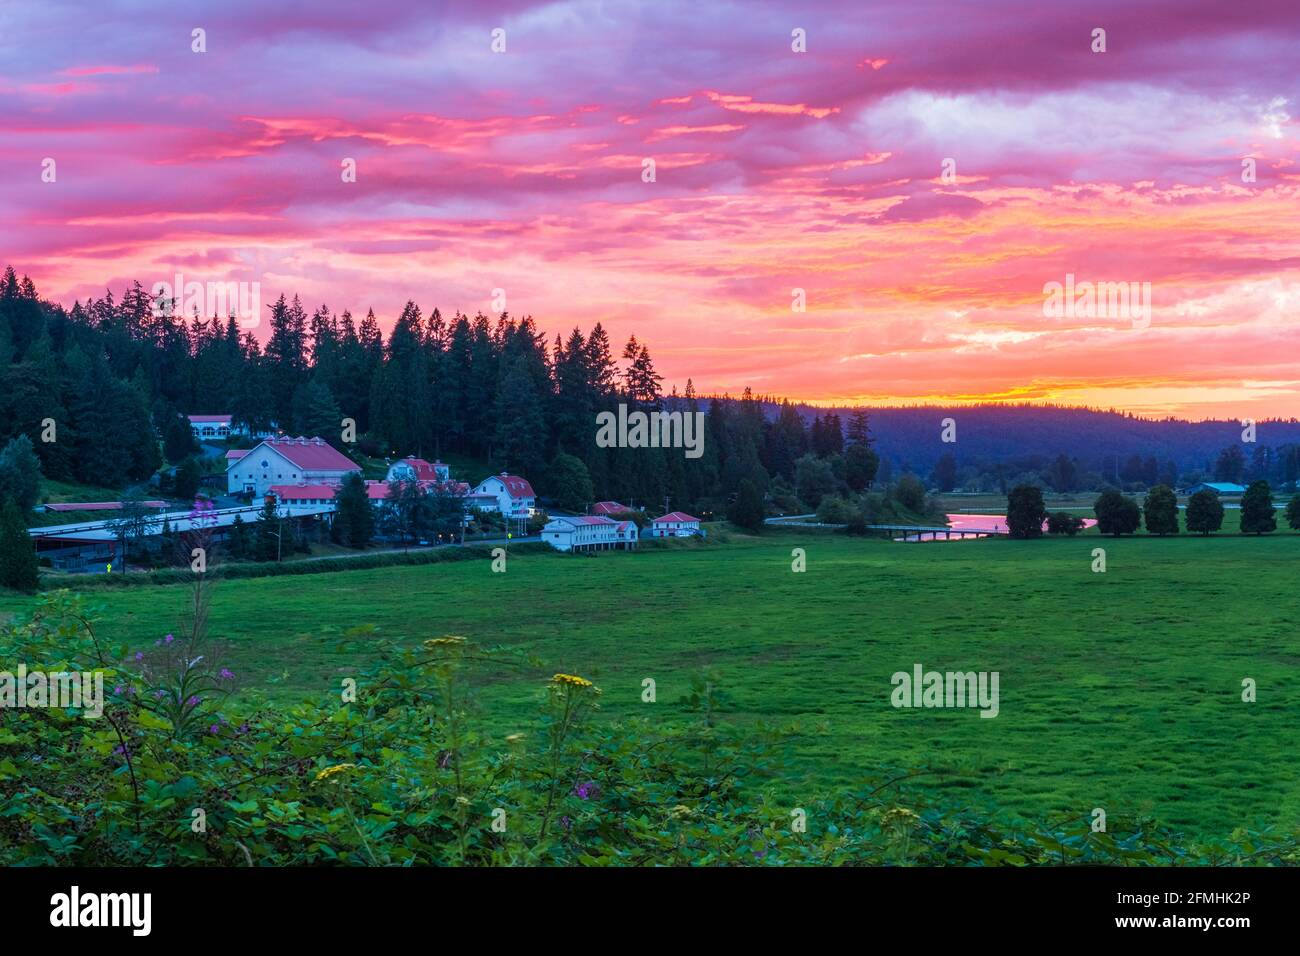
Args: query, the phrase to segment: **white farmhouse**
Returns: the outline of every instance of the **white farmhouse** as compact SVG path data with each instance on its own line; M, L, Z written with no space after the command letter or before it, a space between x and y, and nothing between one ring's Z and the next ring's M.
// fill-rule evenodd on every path
M638 540L638 529L634 522L628 521L617 522L601 516L569 516L557 518L547 523L542 530L542 540L558 550L565 551L590 551L619 549L630 550L635 548Z
M469 498L471 506L481 511L496 511L508 518L525 519L533 516L535 512L535 494L529 482L523 478L504 473L487 478L474 488Z
M648 536L657 538L668 537L686 537L694 535L701 535L700 519L681 512L674 511L654 519L648 532Z
M358 465L318 437L284 437L266 439L238 458L228 459L227 474L228 494L250 493L257 497L264 497L274 486L297 485L338 485L348 473L361 471Z

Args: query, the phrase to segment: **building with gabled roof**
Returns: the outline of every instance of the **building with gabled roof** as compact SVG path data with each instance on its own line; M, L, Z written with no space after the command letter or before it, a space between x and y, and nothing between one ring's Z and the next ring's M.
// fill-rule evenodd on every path
M262 441L239 458L227 461L227 489L230 494L252 494L256 497L263 497L275 486L323 484L338 485L346 474L362 470L358 465L319 437L308 438L300 436L271 438Z
M638 540L638 529L633 521L617 521L601 516L565 516L555 518L544 526L541 535L543 541L560 551L595 551L621 549L630 550L635 548Z
M682 512L675 511L653 519L647 533L648 537L684 537L702 534L700 519Z
M470 499L471 505L481 511L495 510L508 518L516 518L520 519L532 517L536 509L536 498L532 486L526 479L503 472L499 475L489 476L473 489Z
M386 477L386 481L415 480L423 482L445 482L450 479L449 466L439 461L430 462L424 459L410 456L392 463L389 467Z

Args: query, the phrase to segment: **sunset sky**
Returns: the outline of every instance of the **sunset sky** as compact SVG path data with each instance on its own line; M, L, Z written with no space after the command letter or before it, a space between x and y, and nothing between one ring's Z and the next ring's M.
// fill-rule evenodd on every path
M649 346L666 383L838 403L1041 400L1198 417L1300 416L1300 2L1168 0L796 3L730 2L288 2L157 3L7 0L0 7L0 262L31 276L44 296L63 302L174 278L260 282L263 307L282 292L362 316L372 306L386 328L409 297L427 311L489 311L493 288L503 288L511 315L530 315L549 335L602 321L618 344L633 332ZM1070 273L1079 281L1151 282L1153 308L1149 328L1116 318L1045 318L1043 286ZM206 53L191 52L193 28L206 30ZM1106 53L1091 52L1093 28L1106 30ZM1255 158L1257 182L1242 182L1242 159ZM343 159L356 159L356 183L341 181ZM806 54L791 51L794 29L806 30ZM57 161L56 182L41 181L44 158ZM493 28L505 29L505 53L491 51ZM806 290L806 312L792 310L793 288ZM656 182L642 182L644 159L656 161ZM940 178L944 159L955 160L956 182Z

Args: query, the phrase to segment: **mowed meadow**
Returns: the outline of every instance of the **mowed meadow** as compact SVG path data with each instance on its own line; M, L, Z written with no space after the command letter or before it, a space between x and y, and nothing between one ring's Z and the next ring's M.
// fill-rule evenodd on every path
M602 720L634 715L681 721L692 675L713 673L730 699L725 719L785 727L783 799L809 799L889 770L928 769L917 781L991 813L1058 824L1103 806L1114 830L1144 816L1198 838L1225 836L1242 825L1292 827L1300 809L1300 768L1294 757L1300 718L1300 606L1295 597L1300 535L1147 538L1075 538L910 544L783 529L763 535L587 558L545 554L511 556L506 573L492 573L489 560L217 582L209 633L229 642L228 661L242 688L225 709L236 717L246 695L266 694L274 701L337 698L341 681L367 667L369 642L461 634L483 645L513 647L544 662L502 666L477 690L481 719L503 735L526 728L545 679L557 671L591 677L602 689ZM180 585L87 589L103 637L131 648L146 646L179 625L188 590ZM1000 714L983 720L976 710L894 709L890 676L919 663L927 669L1000 672ZM25 612L33 601L6 594L0 613ZM1258 684L1258 702L1242 703L1242 679ZM642 703L643 679L656 681L657 702ZM1092 572L1095 547L1106 548L1106 573ZM793 573L791 550L806 552L806 572Z

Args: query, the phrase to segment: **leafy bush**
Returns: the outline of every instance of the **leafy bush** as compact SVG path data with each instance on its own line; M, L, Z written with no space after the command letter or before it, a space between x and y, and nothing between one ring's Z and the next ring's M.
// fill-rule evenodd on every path
M1117 535L1134 533L1141 524L1141 512L1136 502L1115 489L1108 489L1100 495L1093 508L1097 517L1099 533Z
M1084 527L1084 520L1079 516L1063 511L1058 511L1049 514L1047 518L1047 529L1049 533L1054 535L1065 534L1071 536L1077 535Z

